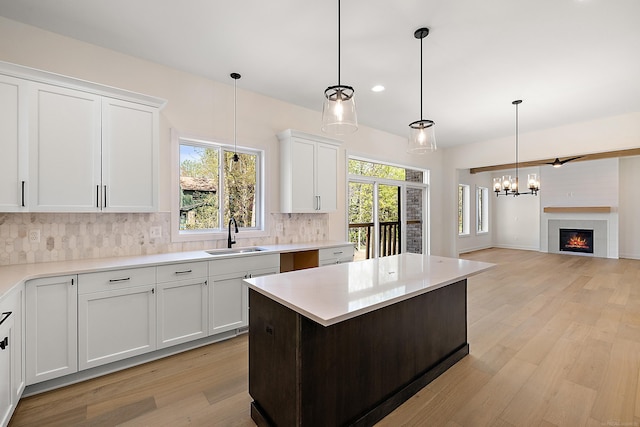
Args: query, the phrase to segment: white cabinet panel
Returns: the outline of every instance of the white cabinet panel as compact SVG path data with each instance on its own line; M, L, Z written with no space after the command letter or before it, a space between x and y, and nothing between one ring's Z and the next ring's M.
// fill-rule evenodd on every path
M33 84L30 93L29 138L30 150L30 211L95 211L100 202L101 145L101 97L89 93L47 85Z
M333 145L322 144L318 143L316 149L317 167L317 178L316 191L318 198L318 210L322 212L331 212L337 210L337 166L338 148Z
M243 282L244 278L257 277L263 275L279 273L280 267L280 254L267 254L265 255L256 255L226 260L209 261L209 310L210 314L209 325L209 334L212 335L248 326L248 288Z
M13 358L12 349L14 344L13 319L11 311L4 311L3 304L0 304L0 426L6 426L14 409L14 405L12 397L13 392L12 375L12 370L14 362Z
M25 210L27 194L27 150L26 89L26 83L21 80L0 74L0 144L2 155L0 155L0 212L12 212Z
M158 348L163 348L208 336L208 289L206 277L199 279L188 279L176 282L161 283L157 287L157 340Z
M246 272L241 272L238 276L232 277L220 276L211 280L211 286L210 290L211 294L212 311L210 331L211 335L243 327L248 324L248 320L246 310L247 303L243 289L243 280L246 276Z
M317 213L332 212L337 209L337 169L339 141L291 130L287 130L277 135L280 142L280 182L281 212L288 213Z
M74 275L31 280L25 283L26 303L26 314L25 318L26 336L25 358L26 362L26 381L28 385L77 372L77 277Z
M316 200L315 179L316 175L315 166L315 155L316 145L314 142L303 140L296 140L290 145L291 155L291 201L291 212L312 212L316 210Z
M133 212L156 211L158 203L157 178L159 153L158 118L159 114L156 108L114 99L103 98L102 146L102 167L103 205L104 211L125 212Z
M147 285L101 292L82 294L78 296L78 335L79 369L86 369L156 350L156 310L154 285ZM82 281L82 275L78 278Z

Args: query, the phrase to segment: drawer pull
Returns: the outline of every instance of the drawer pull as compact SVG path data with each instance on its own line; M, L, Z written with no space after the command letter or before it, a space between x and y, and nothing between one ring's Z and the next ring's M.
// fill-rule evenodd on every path
M13 312L3 312L2 314L2 318L0 320L0 325L8 318L9 318L12 313Z
M7 336L1 341L0 342L0 349L3 350L9 345L8 336Z
M192 269L188 269L190 270L178 271L175 272L176 275L192 273Z
M340 252L333 252L333 255L338 255L343 254L343 251L338 251Z
M109 282L112 283L128 281L130 280L130 277L125 277L127 278L114 279L110 279Z

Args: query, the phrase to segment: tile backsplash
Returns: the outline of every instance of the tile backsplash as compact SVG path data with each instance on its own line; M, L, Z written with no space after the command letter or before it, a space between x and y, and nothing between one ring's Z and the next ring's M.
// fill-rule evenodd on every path
M193 242L172 243L170 235L170 212L161 213L0 213L0 265L25 264L29 263L140 255L208 249L226 246L226 240L213 240ZM238 246L244 246L321 241L328 239L328 214L285 214L275 213L270 215L269 226L270 232L268 237L249 239L243 239L241 232L237 237ZM40 230L40 243L30 243L29 235L32 230ZM158 238L150 238L150 228L160 226L163 234Z

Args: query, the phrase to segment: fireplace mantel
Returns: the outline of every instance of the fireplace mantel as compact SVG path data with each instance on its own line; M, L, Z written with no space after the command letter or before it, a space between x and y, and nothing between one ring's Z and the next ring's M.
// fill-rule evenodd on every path
M579 207L544 207L543 209L544 213L610 213L613 209L609 206L581 206Z

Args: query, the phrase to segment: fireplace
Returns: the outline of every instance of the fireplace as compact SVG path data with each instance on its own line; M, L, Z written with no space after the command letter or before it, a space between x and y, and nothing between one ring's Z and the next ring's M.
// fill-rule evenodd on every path
M593 254L593 230L587 229L569 229L559 228L559 250L566 252L573 252Z

